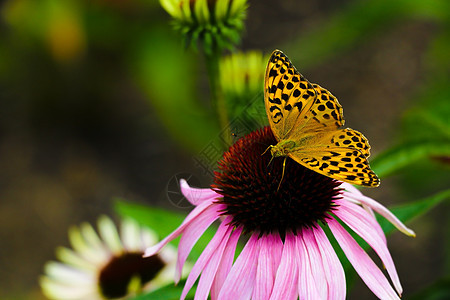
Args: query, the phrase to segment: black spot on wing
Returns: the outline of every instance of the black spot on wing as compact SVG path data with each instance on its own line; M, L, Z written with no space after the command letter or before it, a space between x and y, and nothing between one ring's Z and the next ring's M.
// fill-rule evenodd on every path
M272 68L269 72L269 77L276 77L278 74L277 70Z
M270 98L268 99L270 103L277 104L281 104L281 100L279 98L275 98L275 99Z

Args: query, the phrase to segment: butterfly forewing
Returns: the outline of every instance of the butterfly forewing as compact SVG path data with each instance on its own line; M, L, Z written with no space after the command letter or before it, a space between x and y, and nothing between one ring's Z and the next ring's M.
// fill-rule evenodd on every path
M302 120L298 120L294 127L290 132L288 139L297 139L311 132L329 131L337 129L343 126L345 122L343 115L343 111L342 107L336 98L327 90L316 84L312 84L315 90L317 95L315 100L309 111Z
M305 117L313 104L316 97L316 92L312 85L298 72L288 58L280 50L275 50L270 57L265 76L265 102L266 112L268 116L270 125L274 134L278 140L286 138L299 120Z

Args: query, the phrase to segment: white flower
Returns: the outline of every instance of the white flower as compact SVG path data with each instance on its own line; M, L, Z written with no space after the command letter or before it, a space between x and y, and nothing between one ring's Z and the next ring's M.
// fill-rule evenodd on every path
M176 251L172 248L165 248L169 251L161 252L157 255L146 258L141 257L145 249L158 241L155 233L146 227L141 227L133 219L126 219L122 221L120 236L112 220L105 216L101 216L98 221L98 235L90 224L84 223L78 228L73 226L69 231L69 238L73 249L59 247L55 253L60 262L53 261L47 262L44 268L44 274L40 279L40 284L43 292L49 299L102 299L121 298L144 291L150 291L172 282L171 276L175 270Z

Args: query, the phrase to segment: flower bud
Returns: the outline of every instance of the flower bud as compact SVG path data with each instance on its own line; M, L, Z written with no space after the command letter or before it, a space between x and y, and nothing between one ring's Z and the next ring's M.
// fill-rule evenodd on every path
M239 42L245 16L247 5L246 0L159 0L164 9L173 17L175 29L181 32L187 46L191 44L196 45L198 44L202 46L205 52L209 54L216 50L230 49Z

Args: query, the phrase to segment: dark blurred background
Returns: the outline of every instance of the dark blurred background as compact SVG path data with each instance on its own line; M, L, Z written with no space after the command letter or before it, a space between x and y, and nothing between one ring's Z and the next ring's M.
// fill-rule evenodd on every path
M67 229L71 225L87 221L94 222L100 213L113 214L113 197L175 209L166 198L167 183L178 173L192 173L204 188L211 184L211 179L193 159L218 132L216 128L193 123L207 117L209 111L197 105L208 101L208 88L205 68L200 54L183 48L180 37L170 26L170 17L155 0L97 0L93 1L57 0L7 0L1 2L0 39L0 299L41 299L37 279L45 262L54 258L54 247L67 244ZM306 77L330 90L343 105L348 126L363 132L370 141L374 156L408 136L414 136L416 131L404 127L407 118L421 107L434 106L432 100L440 97L429 93L448 86L449 21L446 1L387 1L313 0L307 1L284 0L280 1L251 1L240 50L257 49L267 54L276 48L283 50ZM409 224L417 233L415 240L396 232L389 239L389 244L403 284L405 299L428 286L449 271L449 217L448 204ZM382 178L382 187L363 192L388 206L403 203L429 195L448 185L448 162L442 164L417 164L398 175ZM358 278L348 299L370 299L375 298ZM440 105L448 109L445 98Z

